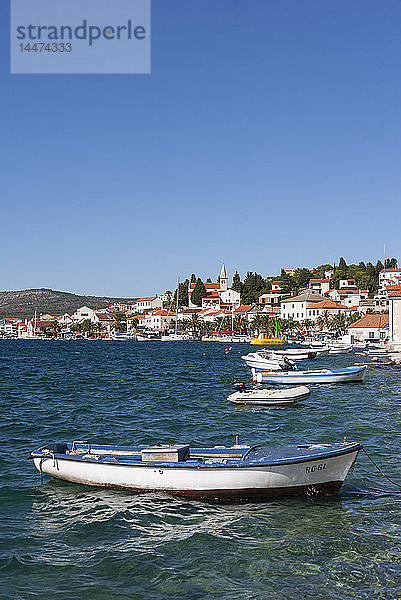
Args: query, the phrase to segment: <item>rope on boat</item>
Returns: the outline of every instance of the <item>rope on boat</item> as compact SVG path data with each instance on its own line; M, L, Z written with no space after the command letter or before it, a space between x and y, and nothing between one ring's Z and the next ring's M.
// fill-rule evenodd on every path
M390 482L397 487L401 489L401 485L396 482L386 475L373 459L371 457L368 453L363 447L362 450L366 455L372 463L377 469L385 479L386 479Z

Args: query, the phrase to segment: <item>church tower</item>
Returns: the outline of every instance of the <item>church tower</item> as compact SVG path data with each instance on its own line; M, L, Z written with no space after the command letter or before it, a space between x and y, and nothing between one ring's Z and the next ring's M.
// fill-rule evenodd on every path
M226 291L228 287L227 282L227 276L225 266L223 262L219 278L220 290L221 291Z

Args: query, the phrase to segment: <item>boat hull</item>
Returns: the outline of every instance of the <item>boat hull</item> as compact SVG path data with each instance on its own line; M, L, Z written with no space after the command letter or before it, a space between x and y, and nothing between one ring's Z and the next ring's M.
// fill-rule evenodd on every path
M354 367L347 369L340 370L340 372L332 371L325 373L321 372L305 371L275 372L258 372L253 369L253 382L265 382L270 383L285 384L338 383L362 382L366 372L366 366L360 367Z
M305 386L299 386L286 390L257 390L246 392L235 392L228 397L228 400L233 403L239 405L273 406L286 406L295 404L310 396L310 390Z
M215 500L234 499L262 499L271 497L326 493L330 494L339 490L345 478L352 467L361 448L360 444L351 444L343 450L331 456L324 455L308 456L305 460L289 461L284 460L274 464L230 466L214 465L198 468L169 464L128 464L121 462L114 464L94 459L76 459L58 454L41 456L34 453L33 459L36 467L42 473L65 481L92 486L125 490L136 492L163 492L175 495Z

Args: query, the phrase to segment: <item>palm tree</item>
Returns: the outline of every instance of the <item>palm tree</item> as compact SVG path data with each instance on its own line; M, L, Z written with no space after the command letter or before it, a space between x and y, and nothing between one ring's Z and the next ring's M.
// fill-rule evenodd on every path
M336 315L331 319L330 328L335 330L336 331L341 334L346 332L347 326L347 320L344 314L345 313L340 313Z
M313 327L313 323L312 320L308 319L306 319L302 322L302 326L306 332L307 335L309 335L309 330Z
M236 332L243 333L243 332L247 333L247 327L248 323L246 319L242 316L236 316L234 319L234 329Z
M190 329L195 333L200 329L200 319L198 314L196 313L195 312L192 316L192 317L188 324Z
M105 329L104 328L103 324L100 321L95 324L94 328L98 335L100 336L101 332Z

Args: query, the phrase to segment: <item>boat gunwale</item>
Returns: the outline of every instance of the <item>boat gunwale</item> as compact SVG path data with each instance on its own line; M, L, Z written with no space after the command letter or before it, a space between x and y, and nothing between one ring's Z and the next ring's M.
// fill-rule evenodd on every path
M93 464L117 466L149 468L162 467L165 469L184 469L189 470L212 469L236 469L240 468L255 469L263 469L274 466L280 466L310 462L343 456L363 449L363 445L358 442L351 442L342 448L338 448L331 450L324 448L321 452L314 456L309 455L297 457L270 460L266 459L264 463L253 461L249 461L241 460L237 463L218 463L214 462L208 463L192 464L188 465L188 461L180 462L172 462L150 461L142 462L139 460L109 460L101 458L91 457L59 453L49 453L43 454L42 451L46 446L40 449L32 451L28 458L33 459L37 459L80 462L86 464ZM251 447L244 456L248 455L256 447ZM196 454L193 460L196 461ZM294 446L294 448L299 448L299 446Z

